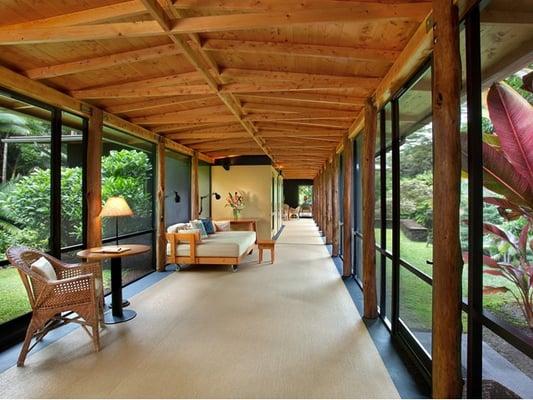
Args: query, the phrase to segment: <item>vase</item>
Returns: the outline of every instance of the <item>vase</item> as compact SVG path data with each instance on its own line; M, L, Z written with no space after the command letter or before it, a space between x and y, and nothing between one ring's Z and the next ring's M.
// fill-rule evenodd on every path
M239 219L241 210L237 209L233 209L233 214L234 220L238 220Z

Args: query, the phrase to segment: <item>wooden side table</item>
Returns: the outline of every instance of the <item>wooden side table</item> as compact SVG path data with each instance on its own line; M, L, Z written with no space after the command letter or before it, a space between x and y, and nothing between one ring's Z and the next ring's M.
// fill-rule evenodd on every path
M270 264L271 263L272 265L275 261L275 245L276 241L274 240L258 240L257 242L259 253L259 263L263 263L263 250L268 249L266 250L270 250L271 258Z
M77 253L77 256L83 259L98 260L111 259L111 283L112 311L104 313L104 322L107 324L114 324L124 322L135 318L136 312L130 309L126 310L123 309L122 286L122 257L137 255L150 251L150 247L145 245L129 244L122 244L119 246L130 249L120 253L106 253L98 252L101 248L97 247L84 250Z

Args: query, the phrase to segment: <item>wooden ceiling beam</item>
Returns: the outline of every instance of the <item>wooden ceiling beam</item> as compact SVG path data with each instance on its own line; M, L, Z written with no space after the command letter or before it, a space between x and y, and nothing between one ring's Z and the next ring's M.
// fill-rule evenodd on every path
M129 93L133 90L144 90L154 88L165 88L183 85L192 85L202 83L202 76L196 71L183 73L135 81L131 81L124 83L77 90L70 91L74 97L81 98L100 98L103 96L107 96L111 93L114 93L118 98L124 93Z
M177 133L177 131L184 134L188 133L195 134L199 134L215 132L220 133L228 133L241 131L245 133L241 125L232 121L232 123L213 123L195 126L174 125L172 124L160 127L157 128L161 133L161 129L165 129L167 133L168 132L172 132Z
M315 106L307 107L288 105L268 104L260 103L244 102L242 106L243 111L248 112L266 111L276 113L314 113L312 114L318 113L318 115L325 114L332 116L347 117L354 118L357 113L353 111L346 111L334 109L329 109L324 106L320 107Z
M211 151L204 153L208 156L214 158L223 158L232 156L247 155L264 155L264 152L260 148L256 147L253 147L245 149L243 148L233 149L226 149L222 151L218 150L219 151Z
M182 34L210 32L232 31L267 28L301 24L310 24L322 22L337 22L348 21L365 23L380 20L402 19L421 20L427 13L429 9L425 4L415 3L389 4L363 2L350 4L343 8L328 8L308 10L300 10L292 12L275 11L259 13L227 14L180 18L168 32L172 34ZM16 44L25 43L29 44L71 41L112 39L133 37L160 36L165 34L160 28L167 28L167 22L161 20L162 26L158 20L158 11L154 11L153 7L148 10L156 17L156 21L145 21L73 26L66 16L60 16L64 23L72 26L52 26L23 28L6 25L0 32L0 44ZM153 0L147 3L157 3Z
M318 9L345 8L347 4L345 0L300 0L296 1L278 0L219 0L215 1L211 0L180 0L174 2L173 6L177 9L182 10L195 10L236 11L245 11L249 12L256 11L261 11L265 12L270 11L287 11ZM385 0L384 3L400 3L405 0Z
M323 113L318 112L314 113L251 113L246 115L243 119L250 121L296 121L333 120L338 121L342 120L351 121L353 120L353 116L342 116L328 115L328 113Z
M117 18L129 17L144 14L147 10L136 0L132 0L69 13L12 24L4 25L0 26L0 31L9 30L21 30L35 28L48 28L70 26L78 25L82 24L99 23L111 20Z
M251 54L267 54L285 56L302 56L314 58L328 59L350 61L376 61L392 63L400 53L399 51L389 50L332 46L272 42L248 41L217 39L208 39L203 43L202 48L209 51L232 52L237 52Z
M61 76L112 67L173 55L181 53L181 49L174 44L163 45L151 47L130 51L112 54L93 58L85 59L59 64L31 69L24 71L24 75L32 79L43 79Z
M312 82L308 81L298 82L278 82L272 81L264 82L244 82L224 84L221 89L221 93L229 93L240 94L244 93L277 92L300 92L320 90L343 89L351 89L356 97L366 97L372 93L373 89L362 87L358 85L346 85L339 82Z
M339 87L343 88L350 87L361 87L367 89L375 89L380 82L380 79L375 77L330 75L318 74L300 73L279 71L265 70L258 70L231 68L225 68L220 76L225 80L231 82L245 83L247 82L252 83L285 82L309 85L322 85L326 87Z
M294 101L312 104L326 104L341 105L361 107L364 103L366 97L356 97L333 95L324 94L320 93L302 92L287 91L287 92L280 91L278 92L264 92L238 93L239 98L245 97L255 99L262 99L274 101L280 100L283 101Z
M188 133L179 133L166 135L164 136L171 139L180 140L209 140L239 138L246 138L246 133L242 131L233 132L223 133L215 132L202 134Z
M132 103L121 104L107 107L106 110L111 113L120 114L137 111L148 110L166 106L179 105L196 104L200 102L214 98L214 96L196 95L184 95L186 96L170 97L166 97L139 101Z
M167 96L198 95L213 94L212 88L207 85L201 84L194 85L190 84L185 85L180 85L160 87L121 89L120 91L113 89L106 90L100 89L91 89L75 91L71 92L71 95L76 98L83 99L129 98L143 98Z

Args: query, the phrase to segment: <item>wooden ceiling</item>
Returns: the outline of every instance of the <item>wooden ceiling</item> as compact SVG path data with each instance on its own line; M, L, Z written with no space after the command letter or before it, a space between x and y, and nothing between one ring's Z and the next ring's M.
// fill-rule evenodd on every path
M312 178L331 155L358 115L366 98L374 92L422 21L430 11L431 2L415 0L352 1L348 0L158 0L46 0L3 0L0 4L1 23L0 30L0 63L35 80L90 103L214 158L238 155L268 154L287 178Z

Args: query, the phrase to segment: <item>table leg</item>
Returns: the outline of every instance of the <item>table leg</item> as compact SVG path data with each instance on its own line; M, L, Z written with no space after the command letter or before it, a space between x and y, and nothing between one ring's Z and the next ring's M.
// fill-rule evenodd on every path
M273 246L271 249L271 263L272 265L275 261L275 249Z
M263 249L261 248L259 248L259 264L261 264L263 259Z
M121 268L121 257L111 258L111 287L112 309L104 315L104 320L106 324L114 324L124 322L132 319L136 316L136 312L130 309L125 310L123 308L122 289Z

